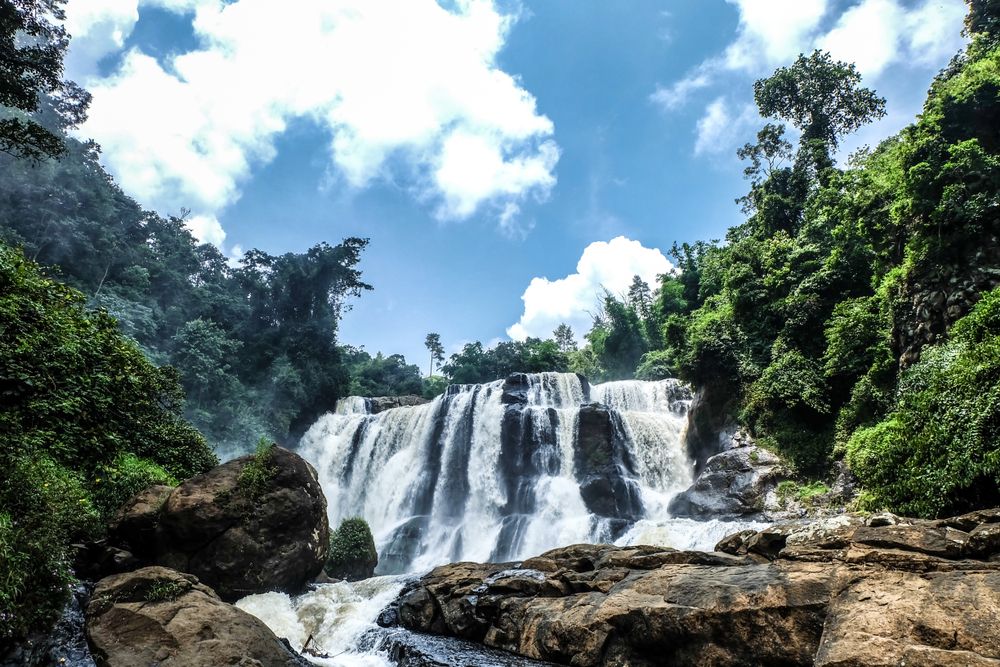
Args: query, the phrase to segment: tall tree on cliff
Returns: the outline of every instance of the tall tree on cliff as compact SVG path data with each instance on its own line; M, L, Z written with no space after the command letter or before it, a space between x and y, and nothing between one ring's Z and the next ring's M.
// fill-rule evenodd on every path
M440 340L440 335L436 333L428 333L425 339L425 346L428 350L430 354L430 365L428 377L433 376L434 366L443 363L445 359L443 346Z
M798 168L810 171L823 183L825 170L833 166L832 153L838 146L839 137L885 115L885 100L872 90L860 86L861 76L854 65L833 60L829 53L816 50L810 56L800 55L791 66L779 68L771 77L757 81L754 85L755 100L763 117L785 119L802 132L796 163Z
M0 0L0 105L7 108L0 111L0 151L36 160L61 154L65 150L62 138L26 115L38 111L55 114L63 128L73 127L85 120L90 95L74 83L63 80L63 60L70 38L61 24L65 17L63 6L66 0Z

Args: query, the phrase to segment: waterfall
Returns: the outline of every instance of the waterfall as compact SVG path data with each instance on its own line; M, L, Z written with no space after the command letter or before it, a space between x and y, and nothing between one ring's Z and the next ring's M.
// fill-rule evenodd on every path
M341 400L335 412L319 418L302 439L300 452L315 465L328 500L332 526L351 516L363 516L372 528L380 554L380 574L421 571L445 562L518 559L573 542L609 542L621 538L639 522L666 518L666 501L691 483L692 466L684 447L686 413L691 397L687 387L675 380L614 382L592 386L576 374L515 374L506 380L480 385L453 385L431 403L371 414L372 402L355 396Z

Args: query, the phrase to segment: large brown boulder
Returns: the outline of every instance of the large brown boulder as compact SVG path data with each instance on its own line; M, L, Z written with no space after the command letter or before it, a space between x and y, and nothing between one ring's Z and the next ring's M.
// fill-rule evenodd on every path
M1000 514L981 512L942 521L919 521L884 514L868 518L850 515L775 526L759 532L743 532L719 542L726 553L687 552L652 546L573 545L518 563L494 564L459 563L437 568L403 593L398 604L398 621L409 629L470 640L532 658L581 667L600 665L646 667L655 665L721 667L760 665L821 665L825 667L940 666L964 665L1000 667L1000 548L992 540Z
M234 601L246 595L270 591L299 592L320 573L326 560L330 536L325 499L314 468L296 454L275 446L265 455L257 454L236 459L190 479L171 491L157 486L140 494L127 506L108 530L114 541L148 563L158 564L192 574L214 589L223 600Z
M310 664L284 644L260 619L222 601L210 588L200 583L196 577L166 568L153 566L103 579L97 585L86 610L87 623L86 632L93 654L99 665L111 667L147 667L151 665L166 667L215 667L225 665L305 667Z

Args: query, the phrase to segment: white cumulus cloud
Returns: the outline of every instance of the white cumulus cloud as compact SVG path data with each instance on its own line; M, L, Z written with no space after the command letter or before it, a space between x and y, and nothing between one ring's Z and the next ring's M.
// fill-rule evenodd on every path
M148 206L171 212L187 206L202 216L215 216L236 200L256 167L274 158L275 141L293 118L309 118L328 131L331 163L348 186L363 189L379 178L404 178L419 199L430 204L439 219L461 219L487 212L507 228L524 200L545 198L555 183L555 167L559 157L552 121L538 111L535 98L496 62L516 17L501 12L491 0L456 0L443 6L434 0L299 0L294 7L270 0L71 0L68 17L81 45L76 61L119 50L135 24L139 5L152 5L192 14L192 26L200 47L162 61L134 47L125 54L119 69L104 78L92 76L84 81L94 97L89 120L80 131L102 144L105 163L126 190Z
M700 91L735 86L749 90L749 79L767 75L776 67L790 64L798 55L818 48L830 52L835 59L856 64L867 85L878 84L878 79L892 66L940 67L965 44L961 33L966 7L962 0L862 0L850 3L827 0L725 0L739 11L739 24L733 40L722 52L707 59L671 85L657 85L649 99L668 113L683 107ZM916 109L908 109L906 115L912 116Z
M534 277L522 295L524 310L518 322L507 329L508 336L515 340L523 340L528 337L548 338L560 323L569 324L578 336L588 331L592 323L592 314L599 305L605 288L613 294L624 294L637 274L653 288L658 284L658 276L674 269L672 264L659 249L645 247L638 241L619 236L608 242L594 242L585 248L578 262L575 273L553 280L543 277Z
M726 0L731 4L736 5L740 14L740 21L736 40L726 49L725 60L729 69L742 69L754 71L761 67L782 64L793 59L801 52L827 12L831 0Z

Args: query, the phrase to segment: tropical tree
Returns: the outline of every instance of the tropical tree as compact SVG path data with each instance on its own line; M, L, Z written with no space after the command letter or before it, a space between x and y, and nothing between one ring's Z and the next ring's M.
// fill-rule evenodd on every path
M64 149L62 137L26 115L44 106L46 111L58 119L63 128L76 126L84 120L90 97L81 87L62 79L64 56L70 39L63 24L65 0L3 0L0 4L0 105L9 109L0 111L0 151L36 160L60 154Z
M779 68L771 77L759 80L754 84L754 97L762 115L768 118L785 119L802 132L797 160L801 168L809 168L821 180L823 172L833 164L831 155L841 136L885 115L885 100L870 89L860 87L861 76L854 65L833 60L829 53L817 50L808 56L800 55L791 66ZM781 147L779 134L777 144L770 145Z
M568 353L577 349L576 339L571 327L565 323L561 323L553 332L553 339L563 353Z
M430 365L428 377L433 376L435 365L439 365L444 362L445 358L444 353L444 348L442 344L438 333L428 333L425 339L425 346L428 350L430 354Z

